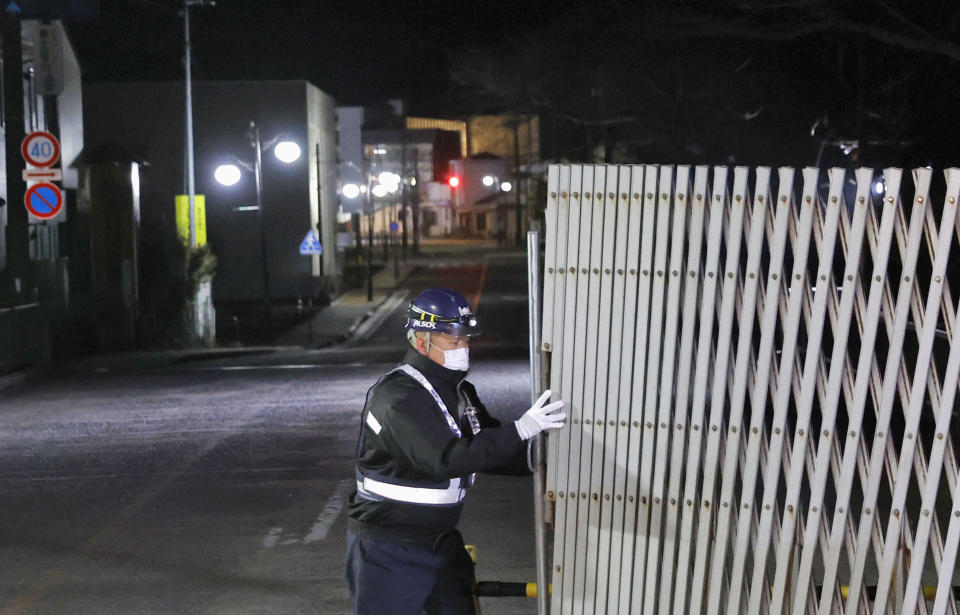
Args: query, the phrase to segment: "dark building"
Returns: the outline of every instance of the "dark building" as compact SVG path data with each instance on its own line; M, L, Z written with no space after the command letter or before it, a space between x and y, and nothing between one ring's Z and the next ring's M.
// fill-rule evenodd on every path
M333 99L306 81L254 81L197 82L193 84L196 193L205 195L208 242L219 263L213 283L213 297L216 304L262 300L260 213L263 218L271 299L282 300L317 292L321 280L334 281L342 266L334 249L325 249L323 257L299 255L299 245L310 230L317 231L324 248L335 246L337 202L337 151ZM140 183L142 220L140 235L161 234L171 237L175 218L175 194L186 194L184 91L183 82L89 84L84 96L84 117L89 149L119 148L145 163ZM257 212L253 161L255 152L247 136L251 121L257 122L262 138L262 212ZM283 162L274 156L272 146L280 140L298 144L301 156L291 162ZM217 166L233 163L241 172L234 185L223 185L213 178Z
M77 208L80 183L79 158L84 146L82 115L81 67L67 34L59 21L43 24L35 20L25 20L20 23L22 63L22 126L14 126L10 121L18 114L6 99L0 118L0 131L5 147L0 149L0 310L0 374L11 366L34 362L50 356L55 346L62 347L66 344L57 338L57 331L63 330L68 311L78 292L89 291L89 268L82 245ZM46 221L37 219L28 213L23 201L24 189L21 174L26 166L20 155L21 136L34 131L46 131L54 134L60 142L60 158L53 167L62 171L62 181L55 182L62 188L63 208L56 218ZM5 96L18 98L14 82L0 83ZM5 49L16 48L15 36L4 44ZM7 27L17 23L14 17L6 16ZM8 150L17 153L9 162L6 156ZM14 182L21 187L10 190ZM8 168L13 180L8 183Z

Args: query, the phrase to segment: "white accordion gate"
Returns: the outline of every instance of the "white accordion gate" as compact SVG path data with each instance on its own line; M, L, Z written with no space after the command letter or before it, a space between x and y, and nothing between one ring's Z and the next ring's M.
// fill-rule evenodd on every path
M568 424L548 440L546 496L555 504L551 613L584 613L957 613L956 562L960 532L957 454L960 425L951 425L957 404L960 343L953 344L957 306L949 283L960 275L958 200L960 196L960 169L946 169L944 178L923 167L904 180L901 169L817 170L636 165L556 165L549 168L542 343L549 387L568 404Z

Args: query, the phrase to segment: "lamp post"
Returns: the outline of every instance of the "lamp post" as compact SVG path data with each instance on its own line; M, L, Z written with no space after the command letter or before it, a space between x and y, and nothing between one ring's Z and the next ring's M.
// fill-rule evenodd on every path
M267 318L271 315L269 284L269 277L263 213L262 188L262 162L261 141L259 128L254 121L251 121L247 136L255 152L254 169L256 192L256 200L260 229L261 266L264 309Z
M367 301L373 301L372 268L374 229L374 216L376 209L376 199L382 199L396 193L401 187L403 180L400 175L389 171L374 172L372 163L365 156L364 165L368 168L362 169L349 161L342 162L359 172L364 184L347 183L341 186L340 192L343 197L351 200L363 194L363 210L368 219L366 259L365 258ZM384 246L385 252L388 247L385 240ZM395 262L395 271L397 266Z
M488 188L492 188L497 190L497 233L498 245L506 242L506 225L505 212L503 209L502 197L504 193L510 193L513 189L513 184L507 180L503 180L497 176L493 175L485 175L482 179L483 185ZM503 224L503 234L501 237L501 220Z
M274 147L274 154L278 160L287 164L293 163L301 157L301 150L298 144L292 141L281 141L277 136L264 145L262 141L259 126L251 120L246 136L250 145L254 151L254 158L252 164L241 161L236 161L242 166L254 174L256 194L256 207L258 214L260 234L261 269L264 310L265 316L269 318L271 314L269 283L269 272L267 256L266 235L263 212L264 208L262 189L263 182L262 171L262 152L264 148ZM231 163L218 166L215 171L214 176L217 182L226 186L231 186L237 183L242 175L239 168Z

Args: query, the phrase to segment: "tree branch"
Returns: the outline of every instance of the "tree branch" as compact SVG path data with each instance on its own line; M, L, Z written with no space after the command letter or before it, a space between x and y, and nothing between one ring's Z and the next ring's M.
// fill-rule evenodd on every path
M775 27L760 25L747 25L739 23L719 23L711 19L688 19L675 28L667 30L671 34L682 37L731 38L743 38L775 42L795 40L809 35L823 33L832 30L860 34L889 45L916 52L937 55L956 61L960 61L960 45L938 38L920 38L874 25L842 19L836 20L819 20L801 25L791 24Z

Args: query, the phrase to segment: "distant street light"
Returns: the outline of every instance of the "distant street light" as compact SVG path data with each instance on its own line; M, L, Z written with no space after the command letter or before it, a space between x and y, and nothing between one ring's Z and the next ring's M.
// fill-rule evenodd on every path
M233 164L225 164L217 167L215 171L214 176L217 182L225 186L232 186L240 180L242 175L239 167Z
M495 175L483 175L482 182L485 187L496 191L497 199L497 230L498 244L505 238L506 216L506 212L503 211L502 194L510 192L514 185L509 181L503 180L499 177Z
M349 199L353 199L360 195L362 189L357 184L349 183L342 186L341 191L342 196Z
M379 183L371 188L372 194L376 197L381 198L387 195L390 191L387 185Z
M395 192L402 178L398 174L388 171L383 171L377 177L377 181L382 184L389 188L392 187L395 188L389 192Z
M254 151L254 159L252 164L238 161L241 166L254 173L256 189L256 208L258 212L260 228L261 266L264 308L267 316L271 314L266 243L266 235L264 226L262 188L262 151L273 146L275 156L282 162L289 164L295 162L301 157L302 151L297 143L290 141L280 141L276 137L265 144L261 142L260 130L255 122L251 120L247 135L248 140ZM233 164L225 164L217 167L214 173L214 177L217 182L226 186L232 186L238 183L242 174L240 168Z

